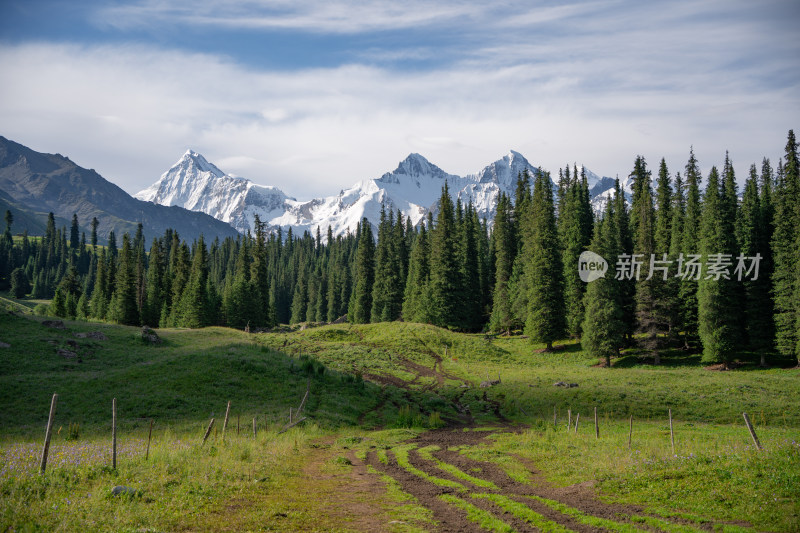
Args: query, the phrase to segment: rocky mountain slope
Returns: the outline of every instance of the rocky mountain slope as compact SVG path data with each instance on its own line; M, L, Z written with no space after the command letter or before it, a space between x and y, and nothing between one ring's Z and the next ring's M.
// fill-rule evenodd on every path
M125 231L133 233L140 221L148 239L161 235L168 228L176 229L183 238L194 240L202 233L207 240L236 235L236 231L229 225L204 213L195 212L179 207L169 207L135 199L119 187L108 181L93 170L82 168L63 155L40 153L0 136L0 190L5 202L26 211L37 213L52 212L63 220L71 220L73 212L77 214L82 229L88 233L91 219L96 216L99 222L98 235L102 243L113 229L119 238ZM18 223L13 228L16 233L24 229ZM35 232L35 224L30 229Z

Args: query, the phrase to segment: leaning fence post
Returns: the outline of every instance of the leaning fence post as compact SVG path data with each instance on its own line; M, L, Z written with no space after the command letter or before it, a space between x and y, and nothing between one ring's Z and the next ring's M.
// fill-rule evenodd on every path
M569 428L570 430L572 424L571 413L571 409L568 409L568 418L567 429L569 432Z
M206 441L209 436L215 420L214 418L211 418L210 422L206 431L203 438L201 446L205 444Z
M743 417L745 421L747 427L753 440L757 450L762 450L762 448L747 413L743 413Z
M52 428L54 420L54 417L58 396L57 394L53 394L52 398L46 431L45 440L40 465L40 471L43 475L45 473L47 460L52 432Z
M574 431L577 435L578 428L578 425L580 414L578 413L576 417L574 429Z
M596 439L599 439L599 428L598 424L597 407L595 407L594 410L594 417L595 429Z
M227 403L226 413L225 415L222 432L222 441L224 442L225 437L225 433L228 422L230 411L231 402L230 399Z
M151 419L150 422L149 432L146 453L146 460L150 459L149 458L149 452L152 434L153 423L153 419Z
M253 419L253 435L254 439L256 438L257 430L256 416Z
M669 412L669 418L670 432L671 440L672 452L674 456L675 454L675 447L674 438L673 423L672 418L671 407L668 412Z

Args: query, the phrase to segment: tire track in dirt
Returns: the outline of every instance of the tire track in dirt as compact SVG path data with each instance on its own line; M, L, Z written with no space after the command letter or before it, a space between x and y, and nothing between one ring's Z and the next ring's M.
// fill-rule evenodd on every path
M647 517L666 523L706 530L712 529L713 523L700 524L683 519L654 517L638 506L602 503L593 489L593 483L584 483L567 487L556 487L547 482L541 474L527 462L522 461L530 475L531 483L522 483L511 478L500 466L491 462L474 460L450 448L476 446L492 432L466 431L447 429L429 431L406 443L414 448L407 451L408 463L424 475L443 480L451 486L438 486L432 481L410 472L399 463L395 453L391 451L386 454L387 462L381 462L376 451L367 453L366 463L396 479L405 491L417 498L422 505L430 509L439 523L438 532L464 531L485 531L467 519L466 512L440 499L440 495L449 494L491 514L517 531L539 531L536 527L485 497L471 497L475 495L502 495L538 514L544 520L578 532L608 531L605 527L583 523L591 518L613 522L612 526L630 530L657 531L661 529L632 519ZM461 475L443 470L433 461L421 457L418 449L436 446L427 450L426 454L461 471ZM568 507L558 511L536 497ZM495 487L487 488L484 482L494 483ZM472 483L464 474L477 480ZM454 482L461 485L463 489L453 486Z

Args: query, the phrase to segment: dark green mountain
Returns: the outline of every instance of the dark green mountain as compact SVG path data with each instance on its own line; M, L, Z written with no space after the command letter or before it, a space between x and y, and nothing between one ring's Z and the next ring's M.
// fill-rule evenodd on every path
M98 235L103 243L112 229L119 236L126 232L134 233L140 221L148 239L163 234L167 228L171 228L190 241L203 234L208 242L216 237L236 236L238 232L229 225L203 213L195 212L178 207L167 207L137 200L93 170L82 168L63 155L40 153L0 136L0 199L3 205L3 212L10 207L15 216L13 233L20 233L27 228L32 235L41 233L45 220L40 216L52 211L57 218L68 220L76 213L81 227L88 235L91 219L96 216L99 222Z

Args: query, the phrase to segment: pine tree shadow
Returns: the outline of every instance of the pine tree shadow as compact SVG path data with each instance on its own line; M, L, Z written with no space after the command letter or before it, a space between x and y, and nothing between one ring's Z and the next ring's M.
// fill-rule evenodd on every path
M638 349L626 349L620 357L612 360L612 366L616 368L659 367L668 368L691 367L702 367L701 354L693 350L687 350L672 348L662 352L660 364L656 366L652 354L646 352Z
M710 365L702 361L702 353L695 349L686 350L677 347L662 351L660 364L656 366L652 354L640 349L633 348L623 351L621 356L612 360L612 367L617 368L640 368L644 367L663 368L707 368L717 370L756 371L767 370L771 368L794 368L797 363L796 359L783 357L773 352L766 357L766 367L760 366L760 354L752 352L743 352L737 355L732 362L724 368L720 365Z

